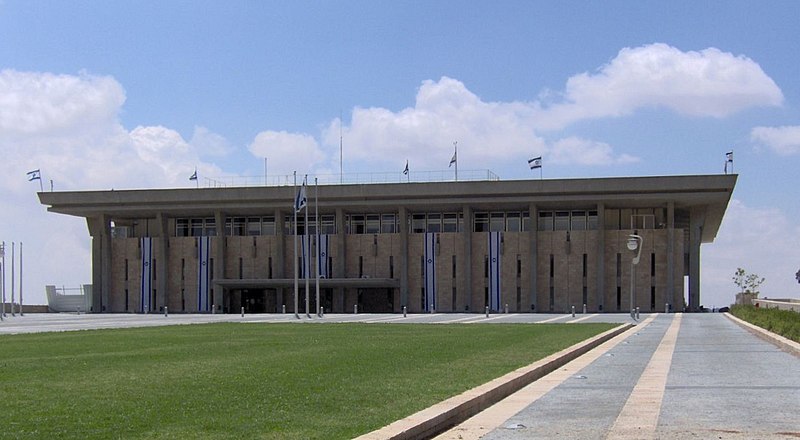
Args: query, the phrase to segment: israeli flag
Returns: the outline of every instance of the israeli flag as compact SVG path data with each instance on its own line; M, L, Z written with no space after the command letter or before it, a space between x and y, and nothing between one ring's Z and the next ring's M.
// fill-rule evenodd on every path
M210 281L211 277L210 270L211 237L205 236L200 236L198 240L198 299L197 303L199 312L206 312L210 311L209 295L210 289Z
M424 233L424 255L425 263L424 267L425 297L424 310L427 312L431 312L432 306L435 310L436 300L436 268L435 247L436 233Z
M501 311L501 248L502 232L488 232L489 266L489 306L491 311Z
M318 235L317 250L318 250L317 267L317 272L320 278L329 278L328 268L329 242L329 234L322 234Z
M150 301L152 293L152 237L140 237L141 259L141 274L140 297L140 313L149 313L151 305Z

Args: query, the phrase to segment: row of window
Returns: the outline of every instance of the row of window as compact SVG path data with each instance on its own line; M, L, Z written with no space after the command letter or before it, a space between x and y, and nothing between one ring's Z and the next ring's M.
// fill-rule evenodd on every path
M574 231L598 229L598 215L596 210L555 210L538 212L538 231ZM666 214L665 209L607 209L605 225L607 230L636 229L652 229L664 227ZM472 232L525 232L530 230L530 214L524 211L504 212L475 212L472 224ZM463 232L464 228L463 213L457 212L412 213L409 219L410 233ZM379 214L346 214L345 219L346 234L391 234L399 232L399 219L397 213ZM225 235L230 236L276 235L276 224L274 215L257 217L231 217L226 219ZM215 218L176 219L176 236L216 236ZM335 215L320 215L320 234L336 234ZM285 216L285 234L290 235L295 233L293 216ZM316 216L308 216L308 234L316 233ZM298 218L297 234L305 234L306 224L304 217Z

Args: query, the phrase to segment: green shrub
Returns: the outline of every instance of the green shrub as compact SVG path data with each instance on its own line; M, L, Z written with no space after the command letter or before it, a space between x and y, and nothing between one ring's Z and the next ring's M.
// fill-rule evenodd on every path
M750 323L792 340L796 342L800 342L800 313L787 310L761 308L757 308L752 306L736 305L731 307L731 313L735 316Z

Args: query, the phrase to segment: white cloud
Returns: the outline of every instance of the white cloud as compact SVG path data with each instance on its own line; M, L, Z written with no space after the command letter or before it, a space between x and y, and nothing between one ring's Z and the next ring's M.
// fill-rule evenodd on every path
M800 154L800 126L762 127L756 127L751 130L751 140L754 142L764 144L779 155L786 156Z
M91 130L99 124L104 125L115 120L118 112L125 100L124 90L113 78L106 76L94 76L82 72L79 76L69 75L57 75L49 73L23 72L12 70L1 70L0 75L0 131L6 137L74 134Z
M224 156L232 153L234 149L227 140L222 136L212 132L208 129L200 126L196 126L191 139L189 142L199 154L204 155L218 157Z
M635 48L624 48L607 64L594 73L583 73L569 78L562 96L563 100L550 106L543 106L538 113L537 127L545 129L560 129L579 120L629 115L639 108L663 107L684 115L721 118L750 107L782 105L783 94L770 77L766 75L757 63L747 57L734 55L715 48L685 52L665 44L657 43Z
M577 137L568 137L554 142L548 157L548 162L552 162L558 164L575 164L591 166L598 166L633 163L638 162L638 158L625 154L615 157L613 154L611 146L605 143L585 139Z
M738 289L731 280L736 269L740 267L751 273L755 273L767 279L761 287L761 296L777 298L800 297L800 287L794 277L795 272L800 268L800 251L795 241L787 238L800 236L800 225L791 222L783 211L773 208L755 208L745 205L742 201L734 199L730 203L715 243L703 245L702 252L701 300L706 305L722 306L731 304Z
M263 131L257 135L248 148L253 155L260 158L267 158L269 170L271 174L276 174L288 175L295 171L299 174L304 174L314 170L316 166L322 165L326 158L315 139L310 135L306 134L290 133L283 131Z
M464 169L498 168L515 166L525 170L529 157L544 155L555 163L573 163L598 166L630 162L637 160L629 155L616 156L608 144L573 137L560 140L550 145L533 131L535 105L518 102L485 102L466 88L464 84L452 78L443 77L438 81L424 81L418 90L414 107L406 108L396 112L383 108L357 108L353 111L351 125L343 128L345 154L348 158L401 170L407 158L414 170L441 170L447 168L453 153L453 142L458 141L459 165ZM334 120L323 134L325 145L331 147L339 143L339 120Z
M141 188L194 186L187 180L196 165L200 175L219 175L219 169L214 165L201 162L196 148L181 137L176 131L163 127L138 127L128 132L117 119L126 97L122 86L112 78L85 74L71 75L5 70L0 73L0 147L5 159L0 162L0 205L5 207L0 213L0 238L6 241L25 242L25 283L28 301L44 303L44 284L64 284L73 286L90 281L89 239L85 221L47 213L35 195L39 188L39 181L27 182L26 171L41 169L43 188L48 191L52 179L55 190L73 190ZM199 137L213 138L213 134L200 130Z

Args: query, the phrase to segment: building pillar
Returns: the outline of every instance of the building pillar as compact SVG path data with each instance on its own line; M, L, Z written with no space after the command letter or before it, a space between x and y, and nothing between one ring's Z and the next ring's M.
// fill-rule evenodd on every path
M219 283L224 279L225 269L225 250L226 246L225 227L226 215L220 210L215 213L215 226L217 241L217 245L213 247L214 261L212 286L214 291L213 299L212 303L218 308L223 304L223 289Z
M347 278L346 267L346 258L347 254L346 243L347 236L346 225L346 219L344 210L340 208L337 208L335 213L336 219L336 232L338 244L337 248L336 259L333 270L335 278ZM345 312L345 306L346 288L344 287L337 288L340 304L339 308L340 312Z
M700 307L700 249L705 218L705 210L700 208L692 208L690 214L689 273L689 302L688 307L691 312L699 311Z
M478 311L473 308L472 299L472 244L471 240L473 228L473 214L470 206L463 206L463 230L461 231L463 238L464 256L461 260L461 265L463 278L465 305L471 313Z
M112 257L110 235L110 218L106 215L99 215L101 216L87 218L87 225L92 241L92 312L99 313L105 312L109 304L109 296L111 281L111 259Z
M604 303L605 293L605 251L606 247L605 240L605 205L599 202L596 207L597 213L597 232L596 263L597 267L596 272L596 297L597 311L606 311L606 307Z
M402 307L409 308L408 299L409 285L408 281L409 267L409 247L408 236L409 230L408 221L408 211L404 206L400 206L398 212L398 227L401 241L400 256L400 305L402 311Z
M273 257L273 278L281 279L285 279L285 240L286 236L285 232L286 228L285 221L285 213L277 208L274 213L276 233L275 248L271 255L266 258L268 263L269 257ZM284 305L284 287L275 287L275 295L276 313L281 311L282 306Z
M529 252L530 268L529 272L530 280L530 289L529 294L530 312L540 312L537 298L538 286L538 206L534 203L530 203L529 208L530 227L529 234Z
M675 236L674 231L674 202L668 202L667 207L667 253L666 257L667 263L667 274L665 298L667 301L675 307L675 285L674 281L675 269L675 245L674 240Z
M168 292L169 278L168 225L168 217L162 213L158 213L156 217L156 222L159 228L158 241L158 251L156 256L158 263L156 276L158 281L156 286L158 294L156 306L164 307L168 305L169 296Z

